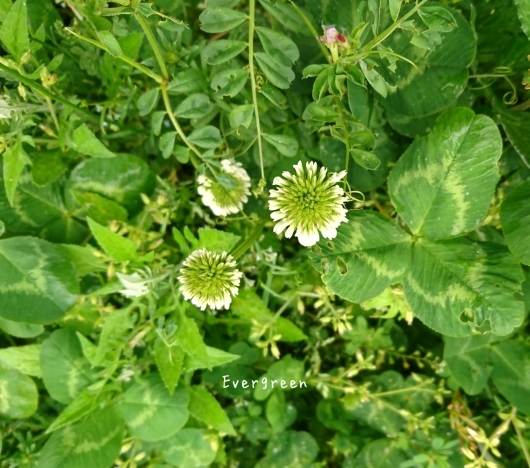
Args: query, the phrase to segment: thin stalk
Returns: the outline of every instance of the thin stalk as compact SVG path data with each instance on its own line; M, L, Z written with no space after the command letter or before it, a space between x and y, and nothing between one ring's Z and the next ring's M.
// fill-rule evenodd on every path
M371 51L376 46L387 38L405 21L417 12L422 5L427 2L427 0L423 0L414 7L414 8L380 34L375 37L361 49L365 51Z
M346 120L344 112L340 98L338 96L334 96L334 100L337 108L339 112L339 114L343 128L344 141L346 149L345 164L345 171L348 171L350 155L350 147L348 139L348 129ZM347 184L347 180L345 177L344 182L345 186Z
M526 446L526 442L519 428L516 423L516 418L515 416L516 410L514 406L513 416L511 417L511 421L513 425L523 452L528 467L530 467L530 455L527 447Z
M318 37L318 32L313 25L311 21L303 11L298 6L293 0L288 0L303 20L314 37ZM329 60L329 51L326 47L322 42L318 41L318 44L324 56Z
M22 75L15 70L0 63L0 70L12 79L20 82L37 91L43 95L68 107L79 113L83 114L93 120L99 121L99 118L87 110L81 108L67 100L51 92L47 89L29 78Z
M254 61L254 42L255 20L255 0L249 0L249 37L248 42L249 64L250 78L251 82L252 96L255 117L258 145L258 149L262 181L265 180L262 139L261 128L257 98L257 89L255 72Z
M234 249L231 253L235 260L241 257L260 237L263 230L264 225L263 221L256 226L254 230L247 239L246 239Z
M148 41L152 48L158 63L164 80L169 80L169 75L165 61L163 57L157 41L145 19L139 14L135 12L134 16L142 28L146 36Z

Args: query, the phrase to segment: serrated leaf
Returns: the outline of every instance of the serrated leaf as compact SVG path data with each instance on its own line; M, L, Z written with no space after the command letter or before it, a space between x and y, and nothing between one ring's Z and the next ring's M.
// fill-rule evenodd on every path
M226 8L217 7L215 8L208 8L202 12L198 19L201 21L201 29L206 32L211 33L218 33L228 31L244 23L248 18L246 14Z
M117 408L127 425L131 434L143 440L152 442L168 438L180 430L187 422L189 415L187 407L190 400L188 391L185 387L178 388L171 396L158 375L151 375L144 380L135 383L127 390L118 404Z
M192 386L188 388L190 397L189 406L190 415L218 431L230 435L236 435L235 430L230 420L221 406L212 394L206 390L203 386Z
M219 65L234 58L247 48L247 43L242 41L228 40L219 40L210 43L203 49L202 54L204 60L211 65Z
M0 315L9 320L38 324L50 323L60 318L76 303L79 292L79 285L76 279L76 273L72 264L57 246L36 238L28 237L15 237L7 239L0 240Z
M300 54L296 45L292 40L283 34L279 33L268 28L260 27L256 27L256 31L266 53L269 56L283 66L287 67L291 67L295 61L299 59Z
M282 155L289 157L294 157L298 153L299 145L298 140L292 137L284 135L274 135L266 133L262 133L263 138L276 148Z
M183 311L180 311L179 316L179 323L175 338L176 343L190 356L199 362L203 367L210 369L211 367L206 347L198 328L194 320L187 317Z
M81 391L84 388L94 381L93 373L90 368L90 364L83 354L80 343L74 331L66 329L60 329L53 332L42 344L40 358L40 365L43 379L46 389L53 398L62 403L68 404L74 400Z
M207 467L214 461L217 450L212 444L212 440L207 431L203 429L185 428L163 442L162 447L162 455L165 461L173 466L180 468L197 467Z
M437 119L433 129L428 136L416 139L403 155L391 171L389 178L389 190L390 196L400 215L407 223L413 233L439 239L456 236L467 232L475 228L485 215L489 205L499 178L497 163L502 153L502 140L496 125L489 117L474 114L469 108L456 108L446 112Z
M530 415L530 400L527 398L530 391L530 351L528 347L519 343L512 341L507 341L494 346L491 351L491 362L493 367L491 372L491 376L494 383L499 390L506 399L527 415Z
M465 337L479 331L488 331L499 336L507 335L515 328L521 325L524 317L524 304L514 298L514 292L520 292L520 284L524 278L521 267L506 248L498 244L473 242L464 237L451 240L431 241L421 238L414 246L411 267L403 282L405 295L415 315L425 324L436 331L445 335L456 337Z
M194 357L190 355L187 355L184 360L184 365L186 372L187 372L199 369L203 369L223 365L239 359L240 356L225 352L225 351L215 348L209 346L205 346L208 359L208 366L203 362L198 360Z
M230 252L242 238L229 232L206 228L199 228L198 232L199 238L198 242L194 245L194 249L206 248L207 250L222 253L223 251Z
M178 117L190 119L195 118L201 118L205 116L211 109L211 105L210 100L208 96L204 94L196 93L197 94L192 94L182 101L178 106L175 111L175 113Z
M35 384L31 378L14 369L0 368L0 414L15 419L26 418L32 415L37 410L38 404L38 393Z
M246 84L248 77L248 71L240 69L229 69L216 74L212 79L211 83L211 87L215 92L216 96L221 97L225 96L234 97L239 94Z
M283 66L267 54L262 52L259 52L254 55L259 66L269 81L275 86L282 89L289 89L291 83L294 79L295 75L291 68Z
M101 248L116 262L124 262L126 261L141 262L145 261L152 257L152 254L148 256L139 256L136 252L136 244L130 240L119 235L113 232L109 229L101 225L90 218L86 218L91 231Z
M22 141L18 139L15 144L6 150L3 155L3 172L4 184L8 200L11 206L13 206L15 193L20 177L25 166L32 163L31 160L24 150L22 145Z
M514 255L524 264L530 265L530 181L527 181L510 192L501 205L500 216L501 223L506 243Z
M105 365L106 362L113 362L118 358L124 343L123 336L131 325L130 315L128 309L122 309L111 312L104 317L104 321L96 351L91 360L92 366Z
M81 153L96 158L114 158L116 155L106 148L106 147L94 134L87 126L86 124L82 124L72 133L72 139L75 145L75 149Z
M123 422L112 406L96 411L88 418L82 421L55 431L43 447L37 468L70 468L87 467L110 468L119 454L123 437Z
M95 404L99 393L94 393L85 388L81 392L59 415L48 427L46 431L47 434L51 433L84 417L97 408Z
M17 0L11 7L7 15L3 20L0 30L0 39L11 55L18 61L20 61L22 55L30 49L30 45L28 29L28 22L26 2L25 0Z
M410 255L411 243L410 236L378 213L371 211L349 211L348 216L348 222L340 225L337 236L332 241L321 240L313 252L308 253L313 265L322 275L323 282L335 293L349 301L359 303L376 296L383 292L385 288L400 281L405 275L410 264Z
M154 352L155 360L161 376L170 395L172 395L180 377L183 369L184 353L183 349L175 343L169 346L158 336L155 341Z

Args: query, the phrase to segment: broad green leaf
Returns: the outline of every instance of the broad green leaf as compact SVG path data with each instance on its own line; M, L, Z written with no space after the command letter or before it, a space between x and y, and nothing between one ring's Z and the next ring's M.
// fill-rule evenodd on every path
M130 327L130 314L126 308L121 310L113 311L105 316L102 330L96 352L92 359L92 366L103 365L107 362L114 362L118 358L125 343L123 336Z
M190 415L218 431L230 435L237 435L230 420L221 406L212 394L206 390L203 386L192 386L188 388L190 396L189 407Z
M0 349L0 366L12 368L17 370L23 374L38 377L42 377L39 361L41 346L40 344L30 344L32 345L20 346L16 346Z
M140 96L137 102L137 106L139 110L139 116L145 116L151 113L157 104L159 96L159 88L154 88L147 91Z
M110 159L89 159L78 164L71 173L70 180L72 190L92 192L114 201L126 208L131 216L137 214L144 206L140 196L143 193L149 196L153 193L155 186L155 177L144 160L131 155L120 155Z
M400 448L397 447L397 443L386 438L368 442L356 456L353 462L353 466L357 468L394 468L398 467L407 460L407 458Z
M0 30L0 39L10 54L19 62L23 54L29 51L30 47L26 1L24 0L17 0L12 6L7 15L3 20Z
M234 58L247 48L247 43L242 41L228 40L219 40L210 43L203 49L202 54L204 60L211 65L218 65Z
M74 267L58 247L40 239L28 237L15 237L7 239L0 240L0 315L9 320L37 324L43 324L50 323L62 317L77 301L79 290Z
M254 55L259 66L269 81L275 86L282 89L290 89L290 83L295 79L295 75L291 68L282 65L265 53L259 52Z
M247 15L241 12L232 10L228 8L218 8L208 8L202 12L198 19L201 21L201 29L206 32L211 33L217 33L230 30L240 25L247 20Z
M162 156L166 159L170 157L173 152L175 145L176 133L175 131L171 131L163 134L160 138L158 147L162 152Z
M349 211L348 216L348 223L343 223L338 229L338 236L331 241L321 240L309 255L314 267L321 273L324 282L333 292L350 301L359 303L376 296L383 292L385 288L400 281L405 275L410 264L410 236L378 213L371 211Z
M14 369L4 368L0 367L0 414L15 419L26 418L32 415L37 410L38 404L38 393L35 384L31 378Z
M30 153L32 162L31 174L34 184L38 186L45 186L55 181L67 170L67 166L62 160L63 152L60 150L53 150L49 151L38 151Z
M530 39L530 0L514 0L517 7L518 14L521 24L522 29L529 39Z
M427 27L432 31L443 32L451 32L457 25L455 19L449 10L441 6L423 6L418 10L418 14Z
M500 244L474 242L464 238L458 238L453 240L435 241L420 239L414 246L411 266L403 282L405 295L415 315L425 324L439 333L454 337L465 337L479 331L491 331L494 335L503 336L509 334L522 323L524 316L524 304L514 298L514 292L520 292L520 284L524 278L521 267L506 248Z
M212 149L216 148L222 144L223 142L219 129L213 126L206 126L202 128L194 131L188 136L189 141L201 148Z
M190 119L195 118L201 118L205 116L211 109L211 105L209 97L206 94L192 94L182 101L178 106L175 111L175 113L178 117Z
M317 456L319 448L317 443L311 434L301 431L289 431L278 433L273 435L267 444L266 457L256 464L255 468L281 468L310 467Z
M98 223L105 224L115 220L120 221L126 221L128 217L128 213L126 209L117 203L98 194L97 193L72 191L72 194L76 200L86 211L87 215Z
M305 110L302 116L303 120L313 120L319 122L332 122L336 121L340 117L337 111L333 109L326 106L311 103Z
M494 346L491 351L491 361L492 367L491 376L494 383L499 390L506 399L527 415L530 415L530 401L528 397L530 390L530 351L528 347L513 341L507 341Z
M468 394L475 395L481 392L486 385L491 371L490 360L491 343L495 341L495 337L491 334L486 335L476 335L463 338L454 338L445 336L444 358L453 377L464 390Z
M366 169L371 170L376 170L380 166L381 162L379 158L374 153L355 148L351 148L350 153L356 163L360 166Z
M71 403L78 396L82 389L92 383L94 379L88 360L84 357L80 343L74 331L66 329L60 329L53 332L42 344L40 358L40 366L45 387L49 394L56 400L65 404Z
M289 320L282 317L275 318L273 313L269 310L263 301L258 297L254 291L247 289L240 292L238 296L234 298L232 305L232 310L235 314L251 323L256 320L262 326L271 323L272 333L281 335L280 341L292 342L307 339L306 335L293 323Z
M190 356L201 363L205 367L210 370L211 366L205 344L194 320L187 317L183 311L180 311L179 316L179 325L175 336L175 340L178 345L182 347L185 352Z
M92 246L86 245L85 247L76 245L63 244L58 246L66 257L69 258L75 267L78 276L81 277L85 276L90 273L97 272L102 272L107 270L107 267L100 257L95 255L95 250Z
M262 44L266 54L283 66L288 67L292 67L293 63L298 60L300 55L296 44L289 38L285 35L264 27L257 27L256 31Z
M18 139L15 144L5 151L3 155L3 170L4 184L8 200L10 205L13 206L14 202L15 193L19 179L25 166L32 163L29 157L24 150L22 145L22 141Z
M198 242L194 245L194 249L206 248L208 250L220 253L224 251L229 252L234 248L241 239L241 237L226 231L221 231L216 229L204 228L199 228L198 232L199 238Z
M295 156L298 152L299 146L298 140L292 137L285 135L275 135L266 133L262 133L263 138L276 148L281 154L287 157L291 157Z
M216 96L221 98L225 96L234 97L239 94L246 84L248 77L248 71L240 69L228 69L216 74L212 79L211 83L211 87L215 92Z
M169 94L182 94L187 95L205 90L207 86L204 75L201 71L194 68L189 68L177 74L176 78L169 83L167 89ZM224 42L222 41L218 41L212 43L207 46L208 47L219 42Z
M173 393L183 370L184 352L182 348L176 344L169 346L159 337L157 336L154 346L154 356L159 372L170 395L173 395Z
M398 60L396 64L397 68L395 74L390 71L384 59L379 60L380 66L376 69L390 85L398 88L394 91L390 92L386 98L378 98L384 107L396 113L413 117L426 116L442 110L455 101L464 90L466 86L468 75L467 69L473 61L475 55L476 41L472 28L463 16L455 10L445 5L438 5L436 9L444 10L449 17L454 17L457 25L451 32L443 33L435 32L441 36L441 43L430 50L414 46L411 41L416 36L413 31L403 29L397 34L393 34L383 43L386 47L410 60L415 65L403 60ZM421 19L416 14L411 18L416 24L420 23ZM410 4L402 8L403 14L407 12L412 8Z
M185 468L192 467L196 468L207 467L214 461L217 451L217 447L218 443L216 438L211 436L207 431L202 429L186 428L171 437L163 442L162 454L165 461L173 466L180 468Z
M276 2L269 0L259 0L259 2L267 12L283 26L292 31L308 35L310 35L308 28L299 12L301 9L300 7L296 8L292 5L288 3Z
M185 356L184 365L186 372L189 372L194 370L201 369L223 365L239 359L238 355L231 354L219 349L208 346L206 346L206 352L208 359L208 366L203 362L190 355Z
M123 237L113 232L109 229L101 225L90 218L87 219L88 224L92 233L101 247L114 261L119 263L127 261L138 262L142 262L152 257L152 255L140 256L136 253L136 244L130 240Z
M147 441L156 441L168 438L181 429L187 421L189 416L187 407L190 400L187 388L178 388L171 396L159 376L151 375L147 379L136 383L127 390L116 407L125 421L132 435Z
M82 421L55 431L43 447L37 468L77 468L84 467L111 468L120 451L124 431L123 422L116 412L111 406L96 411L89 417Z
M389 0L389 10L391 17L394 21L398 18L401 7L403 0Z
M502 125L510 142L522 159L526 166L530 167L530 134L527 129L530 128L530 116L528 112L523 112L511 111L498 101L494 101L494 109L498 114Z
M119 43L110 31L97 31L97 35L100 40L106 48L109 53L114 56L119 56L124 54L121 48Z
M14 336L18 338L32 338L39 335L43 333L44 329L43 325L37 325L21 322L17 322L0 317L0 329L6 333L10 335Z
M73 131L72 138L73 142L75 145L75 149L81 153L96 158L114 158L116 155L107 148L94 134L87 126L86 124L83 124Z
M364 61L360 61L360 66L364 76L368 82L378 94L385 98L387 97L389 92L395 91L395 87L392 87L385 79L376 69L375 67L368 66Z
M514 255L524 264L530 265L530 181L527 181L510 192L501 205L500 218L503 232L506 243Z
M281 432L294 423L297 416L297 411L295 406L291 402L287 402L284 394L280 389L275 389L270 397L267 401L266 410L266 416L274 432Z
M406 151L392 170L389 177L389 191L392 201L400 215L409 226L414 234L424 235L437 239L453 237L467 232L475 228L486 214L499 178L497 163L502 153L502 139L495 123L487 116L474 114L469 108L455 108L441 115L436 121L434 128L428 136L416 139Z
M229 118L231 127L237 129L242 126L247 129L250 127L254 113L254 108L252 104L247 104L238 106L231 110Z
M269 83L264 83L259 91L262 95L266 97L272 104L280 109L287 109L287 100L284 94L277 88Z

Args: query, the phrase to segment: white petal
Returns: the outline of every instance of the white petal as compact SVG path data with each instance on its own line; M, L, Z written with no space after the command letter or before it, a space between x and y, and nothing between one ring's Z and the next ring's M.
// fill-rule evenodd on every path
M315 244L319 241L319 234L317 230L316 229L308 232L309 231L304 231L300 229L298 229L296 235L301 245L307 247L311 246Z

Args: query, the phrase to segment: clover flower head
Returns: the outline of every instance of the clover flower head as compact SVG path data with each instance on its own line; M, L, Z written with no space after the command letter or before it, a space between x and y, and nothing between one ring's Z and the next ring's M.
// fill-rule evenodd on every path
M120 282L125 289L121 290L120 293L128 297L139 297L143 296L149 292L149 283L153 280L142 275L143 271L140 270L130 275L127 275L119 273L116 274Z
M226 159L221 161L221 174L228 176L230 187L228 188L226 183L222 183L205 175L198 176L198 192L202 198L202 202L205 206L209 207L216 216L225 216L240 212L243 208L243 204L247 202L250 194L250 188L251 182L248 174L241 164L232 160Z
M203 311L208 306L213 309L229 308L233 297L237 295L242 274L236 267L236 263L233 257L226 252L218 253L202 248L191 253L183 263L181 274L178 279L181 284L180 289L185 299L190 301Z
M270 192L269 208L272 212L270 217L277 222L274 228L274 232L279 234L286 229L285 236L290 239L295 232L300 244L307 247L316 244L319 240L319 230L324 238L331 239L335 238L337 234L337 229L340 223L347 221L346 215L347 211L343 204L348 200L344 195L344 190L336 184L346 175L346 171L327 174L327 168L321 167L319 171L315 162L309 162L303 165L301 161L294 166L296 173L283 172L282 177L276 177L272 183L279 188Z

